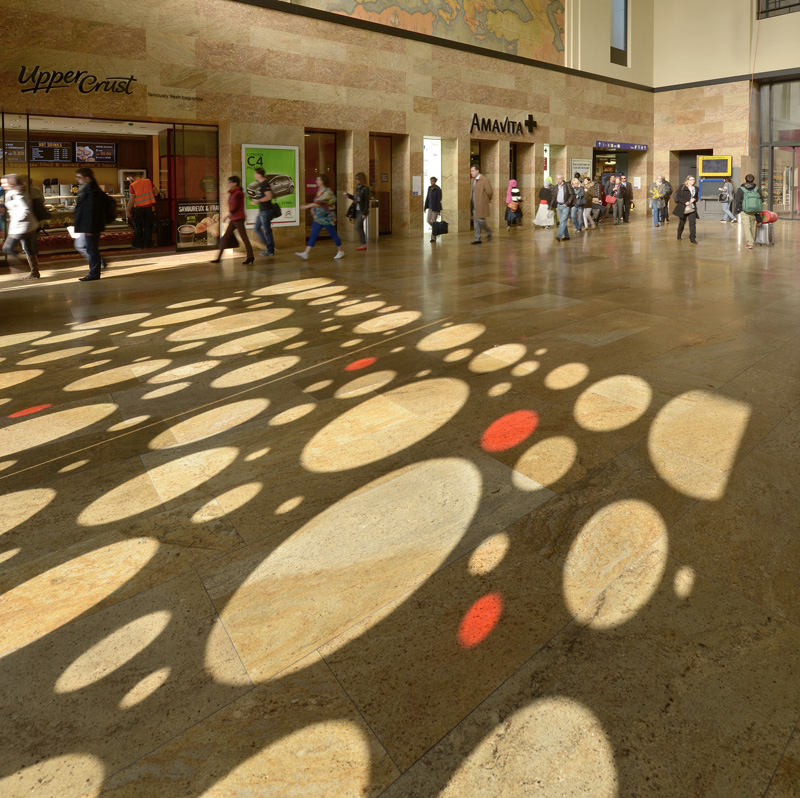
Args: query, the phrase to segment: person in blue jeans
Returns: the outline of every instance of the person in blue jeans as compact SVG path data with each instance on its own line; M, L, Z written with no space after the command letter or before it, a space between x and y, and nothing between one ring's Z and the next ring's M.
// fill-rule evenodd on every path
M576 233L581 233L583 228L583 211L586 203L585 192L580 180L574 177L571 182L574 198L574 204L571 209L570 214Z
M656 181L651 185L650 190L652 221L654 228L661 226L661 221L665 205L666 187L662 175L658 175Z
M255 233L266 248L258 254L265 257L275 255L274 237L271 229L273 193L265 175L264 169L259 167L254 170L254 177L259 185L251 184L255 189L251 197L259 205L259 212L254 227ZM250 187L247 192L250 194Z
M570 215L570 209L574 206L575 198L571 186L565 182L563 174L556 175L556 184L552 185L550 189L550 204L549 206L551 210L557 208L558 212L559 224L556 241L569 240L568 229L568 223Z
M302 210L311 209L313 216L311 232L304 251L295 253L300 259L307 260L310 252L316 242L320 232L324 228L330 235L337 247L337 252L333 259L339 259L345 256L342 244L335 227L336 196L329 186L329 179L327 174L321 174L316 177L317 192L314 199L311 203L300 206Z

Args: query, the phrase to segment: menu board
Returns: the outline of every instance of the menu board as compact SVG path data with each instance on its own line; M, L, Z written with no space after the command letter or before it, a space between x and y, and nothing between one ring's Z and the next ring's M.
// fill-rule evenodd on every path
M5 161L8 163L26 163L26 144L22 141L5 141Z
M30 143L30 163L70 163L74 162L74 146L72 142L58 142L34 141Z
M76 142L75 147L76 161L87 163L107 163L111 164L116 163L116 144L104 142Z

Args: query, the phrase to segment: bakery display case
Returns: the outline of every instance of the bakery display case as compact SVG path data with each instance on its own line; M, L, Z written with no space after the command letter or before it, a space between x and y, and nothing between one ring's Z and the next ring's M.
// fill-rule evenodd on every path
M49 194L43 197L43 202L51 215L50 219L42 222L40 226L39 247L41 253L70 252L74 247L74 242L67 229L73 224L75 207L77 198L73 193L63 195L55 195ZM117 216L114 222L107 225L100 241L100 248L117 248L130 246L132 239L132 231L126 219L125 198L123 194L111 194L117 205Z

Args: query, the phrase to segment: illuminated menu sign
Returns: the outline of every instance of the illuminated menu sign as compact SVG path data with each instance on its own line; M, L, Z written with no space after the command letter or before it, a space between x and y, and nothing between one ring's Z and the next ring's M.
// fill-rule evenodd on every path
M107 163L111 164L116 163L116 143L88 142L76 142L75 147L76 161L86 163Z
M54 142L39 141L30 143L30 163L70 163L74 162L74 146L72 142Z
M8 163L26 163L26 147L25 142L19 141L5 141L5 161Z

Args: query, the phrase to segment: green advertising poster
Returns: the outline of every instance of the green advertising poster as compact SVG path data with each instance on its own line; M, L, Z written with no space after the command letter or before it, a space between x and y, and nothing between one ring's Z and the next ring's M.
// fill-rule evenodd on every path
M282 210L281 216L272 219L272 227L299 226L299 204L298 181L299 147L283 146L254 145L244 144L242 148L242 181L246 196L246 226L252 228L258 213L258 204L252 198L258 186L255 175L255 169L259 167L263 169L272 191L274 200Z

